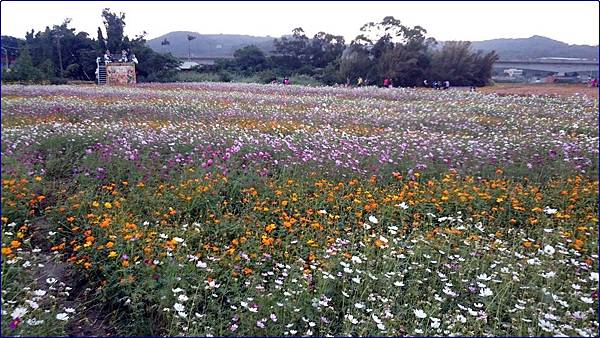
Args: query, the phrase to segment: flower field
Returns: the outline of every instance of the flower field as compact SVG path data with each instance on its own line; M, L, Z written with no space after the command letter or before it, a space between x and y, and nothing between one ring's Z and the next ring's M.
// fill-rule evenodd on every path
M470 335L598 335L598 99L585 96L508 96L452 90L317 88L289 86L215 83L211 84L147 84L130 88L67 86L2 86L2 335L64 335L75 334L227 336Z

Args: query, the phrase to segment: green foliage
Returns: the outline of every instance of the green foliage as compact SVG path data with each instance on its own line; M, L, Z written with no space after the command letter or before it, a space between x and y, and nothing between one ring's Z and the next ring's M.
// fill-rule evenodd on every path
M491 77L491 72L493 64L498 58L496 53L492 51L486 54L479 52L473 52L471 49L471 43L466 41L451 41L444 44L443 48L433 54L432 60L431 73L434 78L439 79L447 79L452 83L458 85L469 85L482 86L488 84Z
M105 8L102 12L103 23L105 27L107 35L107 39L106 46L108 50L113 51L120 51L126 47L123 42L124 38L125 14L121 12L118 16L116 13L111 13L109 8Z
M16 60L16 65L10 70L12 71L8 73L2 79L8 81L31 82L39 81L45 78L45 74L41 71L33 66L32 59L28 48L24 47L19 56Z
M237 50L234 54L234 63L237 69L244 74L247 75L264 70L268 67L268 62L266 57L263 52L259 48L254 45L251 45Z

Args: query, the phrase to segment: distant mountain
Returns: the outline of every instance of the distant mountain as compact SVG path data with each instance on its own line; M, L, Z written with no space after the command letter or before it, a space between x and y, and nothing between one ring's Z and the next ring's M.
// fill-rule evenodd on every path
M524 60L545 57L585 58L591 60L598 60L598 46L580 45L571 45L542 36L535 35L528 38L506 39L497 39L472 42L473 49L487 51L495 50L501 59L508 60Z
M197 37L190 43L192 57L210 58L225 57L232 57L235 50L253 44L267 53L273 50L273 37L265 37L228 34L211 34L205 35L194 32L177 31L169 33L148 41L148 45L157 52L165 52L169 51L174 55L183 59L188 57L188 34ZM536 35L528 38L506 39L496 39L472 42L473 49L487 51L495 50L499 55L501 59L511 59L524 60L545 57L557 57L584 58L592 60L598 59L598 46L580 45L571 45L545 37ZM171 44L162 47L161 43L166 38Z
M235 51L246 46L254 44L265 52L270 52L273 48L273 37L259 37L246 35L226 34L209 34L205 35L194 32L177 31L168 33L164 35L148 41L149 47L158 52L170 52L175 56L182 58L188 58L188 34L197 38L190 41L191 57L198 57L215 58L222 57L232 57ZM169 41L170 45L160 45L165 38Z

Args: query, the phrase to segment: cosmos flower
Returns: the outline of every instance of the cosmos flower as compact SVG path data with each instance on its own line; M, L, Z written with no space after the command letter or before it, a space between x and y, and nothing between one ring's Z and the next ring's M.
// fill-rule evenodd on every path
M414 309L413 311L415 316L418 318L423 319L427 317L427 315L423 310L419 309Z

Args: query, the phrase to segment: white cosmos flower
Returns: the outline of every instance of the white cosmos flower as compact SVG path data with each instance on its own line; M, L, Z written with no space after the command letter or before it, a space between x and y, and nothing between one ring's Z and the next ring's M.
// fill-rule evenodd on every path
M179 237L175 237L173 238L176 242L180 243L184 242L184 239L183 239Z
M435 329L439 328L441 324L441 320L438 318L431 317L431 327Z
M47 278L46 281L48 284L53 284L57 282L58 281L54 278Z
M358 284L360 284L361 280L360 277L356 276L357 277L352 278L352 281Z
M174 307L174 309L178 312L183 312L185 310L185 306L179 303L175 303L173 307Z
M43 324L44 320L39 320L35 318L31 318L33 319L29 319L25 322L30 326L35 326Z
M56 318L57 320L66 321L70 318L69 317L67 313L60 313L56 315Z
M345 317L347 319L353 324L357 324L358 322L358 321L354 316L350 314L346 314Z
M381 331L385 330L385 325L382 323L378 323L377 326L377 328Z
M546 206L543 210L545 213L549 215L556 214L558 210L556 209L551 208L548 206Z
M364 304L360 303L355 303L354 306L359 309L363 309L365 306Z
M370 217L369 215L369 221L374 224L378 224L379 222L377 218L375 216L371 215Z
M39 296L40 297L45 295L47 291L39 289L33 292L35 296Z
M25 307L16 307L11 314L11 317L14 319L19 318L24 316L28 311Z
M207 264L205 262L199 261L196 263L196 267L201 268L203 269L207 267Z
M427 315L423 310L419 309L416 309L412 311L414 312L414 313L417 318L423 319L427 317Z
M553 271L548 271L550 272L539 274L543 277L547 279L552 278L556 276L556 273Z
M491 280L491 277L484 273L482 274L478 276L477 275L477 279L487 281Z
M182 294L178 296L178 300L181 302L186 302L189 298L184 294Z
M362 260L357 256L352 256L351 260L352 260L353 263L358 263L358 264L362 263Z
M544 248L544 253L546 253L548 255L552 256L555 252L556 250L550 245L546 245Z
M378 324L382 323L382 322L378 316L374 314L372 314L372 317L374 321Z
M590 280L595 281L593 282L598 282L599 280L599 273L597 272L591 272L590 275Z
M577 284L573 284L571 285L573 289L578 290L582 289L581 288L581 286Z
M28 300L25 300L25 301L31 308L35 310L35 309L39 308L39 304L37 302Z
M403 202L399 204L396 204L396 206L401 208L405 210L408 209L408 205L404 202Z
M494 295L493 294L492 290L489 288L483 288L485 289L480 289L479 295L482 297L486 297Z
M185 291L183 290L185 289L177 288L176 289L172 289L172 292L176 294L177 293Z
M593 299L590 297L582 297L580 298L584 303L591 304L593 303Z
M75 309L73 308L66 308L63 310L67 313L75 313Z

